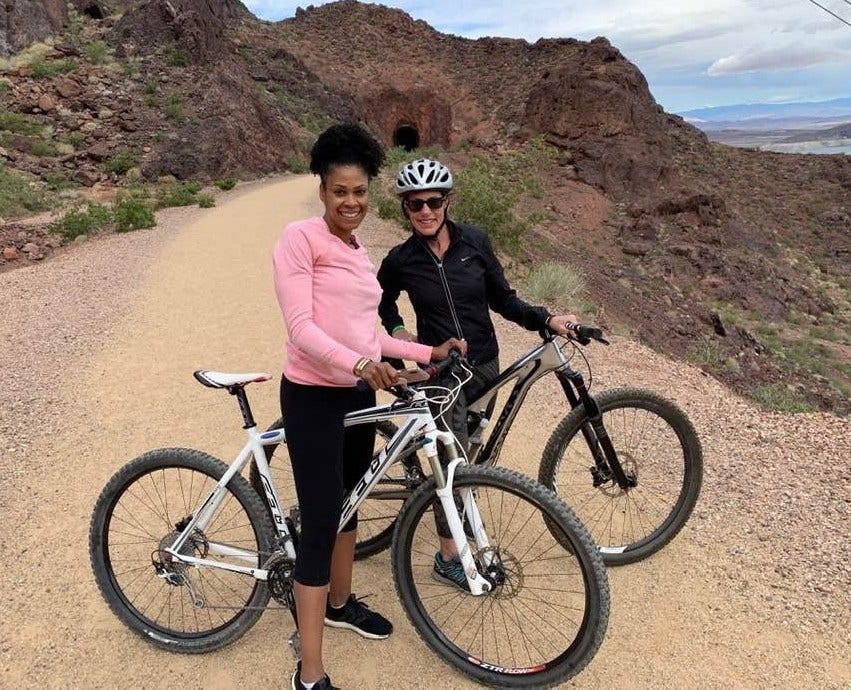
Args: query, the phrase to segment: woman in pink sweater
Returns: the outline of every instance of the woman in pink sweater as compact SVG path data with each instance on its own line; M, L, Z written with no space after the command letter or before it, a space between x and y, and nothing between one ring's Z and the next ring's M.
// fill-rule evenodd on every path
M287 352L281 385L281 404L301 516L301 529L294 575L294 588L302 653L291 683L292 690L333 688L321 662L323 625L350 629L369 639L384 639L392 633L392 624L358 600L351 592L357 516L337 535L343 497L363 475L372 458L375 428L366 424L344 429L343 417L347 412L375 405L375 390L395 384L399 378L395 368L379 360L384 356L424 363L445 359L453 348L466 351L466 343L452 338L436 348L400 340L379 331L376 311L382 294L372 262L354 233L367 212L369 182L379 171L384 155L375 139L357 124L334 125L321 134L311 150L310 171L320 177L319 196L325 208L324 215L288 224L274 250L275 289L288 333ZM371 386L366 392L354 387L359 377Z

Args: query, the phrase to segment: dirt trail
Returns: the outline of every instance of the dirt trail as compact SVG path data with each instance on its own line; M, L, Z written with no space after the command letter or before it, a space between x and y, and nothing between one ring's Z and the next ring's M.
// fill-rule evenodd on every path
M134 252L133 280L120 281L120 294L73 295L96 314L99 330L78 335L87 347L80 353L59 326L39 332L40 346L26 343L31 324L13 308L0 333L19 362L31 354L26 367L0 359L18 397L4 409L4 429L19 429L20 446L10 434L1 447L0 468L15 480L0 490L4 606L0 628L0 686L7 688L203 688L286 687L293 663L283 641L292 629L288 613L270 610L247 636L226 650L197 658L158 651L125 629L111 614L94 586L87 555L88 519L98 492L119 466L148 448L177 445L196 447L227 460L242 443L238 413L231 397L201 387L190 377L194 368L279 373L283 355L283 326L271 286L271 247L286 221L319 211L314 178L273 180L238 192L214 210L194 212L153 244L149 234L109 238L41 266L0 276L0 299L15 300L25 280L32 313L57 312L77 288L68 266L108 261L119 252ZM784 549L808 551L811 535L764 536L752 529L748 500L726 473L731 458L762 459L777 456L753 442L767 434L769 451L793 436L808 441L828 432L833 443L812 461L847 460L851 443L848 423L826 415L766 419L770 433L740 423L758 413L689 366L670 362L618 337L608 351L591 351L599 388L622 384L628 371L633 383L666 391L686 408L701 432L706 451L707 487L693 522L669 547L648 562L610 571L614 607L607 637L596 659L570 686L580 688L678 688L851 687L848 540L826 556L825 573L838 564L830 590L801 592L777 585ZM411 629L395 597L386 553L356 566L356 589L396 623L397 633L386 642L370 642L340 630L327 632L327 667L342 688L475 688L432 655ZM532 473L548 434L564 411L553 409L553 389L545 385L531 394L503 454L504 464ZM360 233L377 260L402 237L399 229L371 218ZM255 417L265 421L278 416L276 382L251 389ZM848 474L840 475L837 500L817 508L836 512L834 530L847 536ZM535 337L500 323L504 362L528 348ZM43 409L40 429L25 415L34 408Z

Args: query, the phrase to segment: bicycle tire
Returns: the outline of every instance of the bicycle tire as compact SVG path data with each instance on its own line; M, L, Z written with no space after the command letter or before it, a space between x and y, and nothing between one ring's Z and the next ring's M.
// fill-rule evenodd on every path
M126 626L157 647L180 653L206 653L235 642L257 622L270 598L267 584L250 576L212 568L196 568L170 564L169 568L188 584L170 584L154 569L154 556L164 562L162 547L179 534L174 523L192 514L224 474L228 466L210 455L191 449L171 448L149 451L125 465L108 482L96 502L89 529L90 558L96 582L109 607ZM237 474L228 484L229 491L204 533L186 543L187 553L200 553L217 537L228 544L258 550L258 565L272 550L274 531L266 507L246 480ZM196 606L198 595L203 599L203 607Z
M580 672L597 653L607 628L610 600L607 576L603 562L586 530L566 504L531 478L505 468L467 466L457 468L453 483L454 488L472 488L492 547L500 583L491 592L476 596L432 579L433 558L438 542L432 513L436 486L432 477L419 487L403 507L396 526L391 553L392 568L398 596L412 625L423 640L443 661L487 687L546 688L561 683ZM476 543L470 542L476 558ZM560 539L552 535L558 529Z
M570 505L596 541L605 563L610 566L624 565L645 559L660 550L674 538L688 520L698 499L702 485L703 463L701 445L694 427L684 412L674 403L651 391L633 388L622 388L602 392L596 398L606 430L625 469L637 477L638 485L624 492L613 479L593 487L593 457L582 432L587 416L583 405L574 409L557 425L545 447L539 470L539 481L559 495Z
M401 462L395 462L388 470L375 489L366 498L358 509L358 539L355 550L355 560L362 560L390 548L397 515L404 500L380 498L380 492L386 487L408 495L405 467ZM282 444L275 444L264 447L285 516L289 510L298 504L289 459L280 457L286 452L286 448L278 449ZM376 423L376 434L385 442L397 432L397 426L387 419ZM252 463L249 475L251 484L261 496L266 496L256 466ZM283 427L284 421L282 416L267 428L274 431ZM273 458L277 456L279 460L273 463Z

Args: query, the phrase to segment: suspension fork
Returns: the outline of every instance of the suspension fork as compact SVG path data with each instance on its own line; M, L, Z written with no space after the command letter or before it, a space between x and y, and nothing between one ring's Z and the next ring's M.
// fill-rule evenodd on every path
M597 472L604 478L612 475L622 490L627 490L637 485L635 478L626 474L620 462L615 449L602 421L602 414L596 400L590 395L581 372L572 369L557 372L557 376L572 409L582 405L585 413L585 420L580 429L594 459Z

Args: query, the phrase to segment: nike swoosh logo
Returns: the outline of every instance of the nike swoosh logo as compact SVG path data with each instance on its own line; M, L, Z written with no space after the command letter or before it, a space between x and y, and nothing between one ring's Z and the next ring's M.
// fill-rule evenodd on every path
M466 257L462 257L460 260L462 263L466 261L472 257L468 256Z

